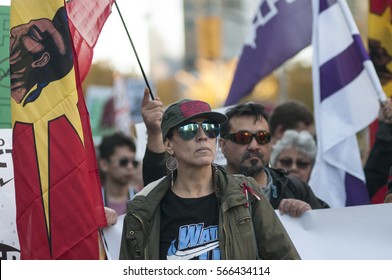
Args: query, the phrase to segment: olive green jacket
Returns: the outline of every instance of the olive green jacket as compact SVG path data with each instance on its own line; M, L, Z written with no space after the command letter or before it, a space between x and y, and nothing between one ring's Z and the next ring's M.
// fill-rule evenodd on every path
M219 208L219 244L222 259L226 260L241 259L300 259L299 255L287 233L267 199L257 191L259 187L254 179L240 175L232 176L223 167L217 167L215 180L220 192L218 196ZM144 259L148 260L159 259L160 229L160 203L164 196L171 186L171 179L169 175L148 185L127 204L128 209L124 221L120 252L120 259ZM248 191L248 202L241 186L243 182L254 191Z

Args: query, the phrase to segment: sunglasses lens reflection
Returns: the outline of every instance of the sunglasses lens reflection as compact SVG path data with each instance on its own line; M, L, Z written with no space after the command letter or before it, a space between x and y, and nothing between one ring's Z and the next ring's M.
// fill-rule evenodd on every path
M193 139L196 135L198 131L200 125L201 125L202 128L207 137L212 138L216 138L219 134L219 125L214 123L204 122L203 123L199 124L197 123L191 123L185 124L181 126L178 128L178 132L180 136L183 140L189 140Z
M239 131L239 132L231 134L229 134L229 139L238 144L245 145L251 143L254 136L259 145L263 145L269 143L271 139L271 136L269 132L265 131L260 131L254 134L248 131Z

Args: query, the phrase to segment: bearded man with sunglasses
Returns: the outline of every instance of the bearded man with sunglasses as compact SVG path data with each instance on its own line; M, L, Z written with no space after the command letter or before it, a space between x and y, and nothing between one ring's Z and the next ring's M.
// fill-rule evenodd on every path
M269 119L267 114L261 104L251 103L237 105L229 109L226 113L228 121L221 125L221 131L220 146L227 161L227 168L230 173L234 174L238 173L253 177L259 184L261 188L269 200L274 209L279 209L281 214L288 214L295 217L300 216L308 210L315 209L330 208L325 202L316 197L311 188L307 184L292 176L288 175L286 171L274 169L269 167L270 157L272 149Z
M223 167L213 164L218 146L219 125L227 120L224 114L212 111L209 104L200 100L183 99L169 106L162 115L161 128L161 136L167 156L166 164L171 173L149 184L127 204L127 213L124 220L120 255L120 259L198 260L221 260L239 259L243 260L270 259L299 259L299 255L285 229L270 204L262 193L256 181L250 177L230 175Z
M229 119L221 125L219 144L227 162L227 170L232 174L241 174L254 178L267 196L274 209L279 209L281 214L288 214L295 217L300 216L308 210L313 209L330 208L325 202L317 198L309 186L298 179L288 175L286 171L269 168L270 155L272 151L269 118L261 104L247 103L230 108L226 115ZM148 89L146 88L142 105L142 115L146 125L148 138L146 150L143 162L143 178L145 185L166 175L166 169L163 164L165 155L162 139L160 135L160 127L163 111L163 105L159 98L150 101Z

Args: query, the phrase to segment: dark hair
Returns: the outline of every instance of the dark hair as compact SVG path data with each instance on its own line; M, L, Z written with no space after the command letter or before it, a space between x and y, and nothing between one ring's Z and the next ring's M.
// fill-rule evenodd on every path
M313 124L314 120L313 115L309 108L304 104L300 102L296 101L286 101L275 108L271 116L270 123L271 133L273 136L278 126L281 125L283 126L283 130L292 129L296 129L299 122L303 122L306 126Z
M131 151L136 152L136 147L135 143L133 139L120 132L116 132L116 133L110 135L104 136L100 145L99 146L99 154L100 158L104 159L109 160L110 158L114 153L115 148L117 147L121 147L125 146L129 147Z
M226 111L227 121L221 124L220 129L220 133L221 137L226 137L230 130L230 125L229 123L231 119L231 118L235 117L244 116L253 116L255 122L262 119L265 119L269 125L269 117L265 110L264 106L263 105L258 103L248 102L249 103L239 104L231 108L230 108Z
M171 139L172 139L174 133L174 130L178 128L179 127L174 127L176 128L171 128L167 134L166 138Z

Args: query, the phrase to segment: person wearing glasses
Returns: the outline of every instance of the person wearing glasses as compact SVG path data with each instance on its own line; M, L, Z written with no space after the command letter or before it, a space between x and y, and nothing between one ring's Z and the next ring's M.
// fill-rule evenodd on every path
M234 174L238 173L253 177L259 184L262 190L269 200L274 209L279 209L281 214L288 214L295 217L303 215L307 210L314 209L328 208L329 206L324 202L317 198L309 186L304 182L282 170L274 169L269 167L270 157L272 148L270 128L268 115L261 104L253 103L248 103L244 104L239 104L225 111L228 121L221 125L221 131L220 146L227 161L227 168L230 173Z
M135 160L136 148L134 140L121 132L116 132L110 135L104 136L99 146L99 166L102 183L103 197L108 226L114 225L117 221L118 216L126 213L126 205L127 201L132 199L141 188L141 187L133 184L138 176L139 169L138 171L139 162Z
M288 176L287 172L269 168L270 153L272 148L269 118L261 104L251 103L235 105L225 113L229 120L221 125L221 136L219 142L222 151L227 161L227 170L232 174L241 174L252 177L256 180L260 187L266 195L274 209L279 209L281 214L288 214L295 217L301 216L307 210L313 209L330 208L326 203L318 199L307 184L292 176ZM160 124L162 119L163 105L159 98L149 101L149 92L146 88L141 110L143 118L147 128L147 146L143 161L143 180L145 185L166 175L166 168L163 164L165 155L165 151L160 133Z
M286 130L284 133L282 138L273 146L270 162L274 168L287 170L291 175L298 178L304 182L308 183L313 165L314 163L317 150L316 143L312 135L307 131Z
M120 255L120 259L150 259L181 260L196 259L201 260L260 259L299 259L299 255L287 233L270 204L259 190L258 184L251 178L230 175L224 168L213 163L216 155L220 125L228 118L223 114L211 111L210 104L199 100L183 99L174 103L163 112L161 123L161 136L167 156L166 164L170 174L149 184L128 203L128 210L124 220Z

